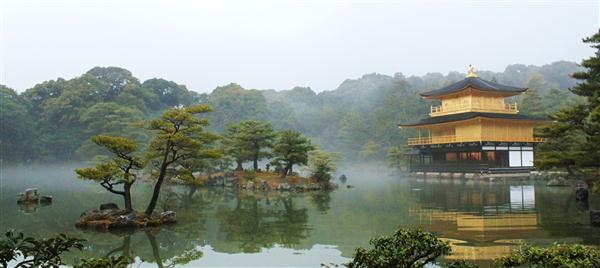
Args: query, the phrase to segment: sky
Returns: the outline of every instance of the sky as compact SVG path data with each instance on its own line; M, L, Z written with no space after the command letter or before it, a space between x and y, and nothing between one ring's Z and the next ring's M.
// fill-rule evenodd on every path
M96 66L116 66L128 69L142 81L156 77L174 81L198 92L210 92L216 87L235 82L246 88L288 90L296 86L307 86L318 92L335 89L342 81L359 77L367 73L421 75L431 72L465 71L470 63L480 70L502 71L507 65L515 63L541 65L560 60L579 62L594 52L580 40L598 31L600 7L598 1L586 0L561 1L475 0L452 1L448 0L383 0L363 1L357 0L199 1L60 0L33 1L29 0L0 0L0 82L20 92L41 82L62 77L68 79L78 76Z

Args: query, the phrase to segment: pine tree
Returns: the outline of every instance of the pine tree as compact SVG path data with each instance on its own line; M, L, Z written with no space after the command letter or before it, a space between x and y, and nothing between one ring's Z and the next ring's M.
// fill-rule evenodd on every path
M566 169L571 175L582 176L589 178L596 177L600 174L600 32L583 40L596 50L595 55L585 60L581 64L586 70L572 74L572 77L581 81L569 91L584 98L584 102L566 107L551 116L553 123L541 128L538 135L548 140L540 146L536 165L543 169L556 167Z

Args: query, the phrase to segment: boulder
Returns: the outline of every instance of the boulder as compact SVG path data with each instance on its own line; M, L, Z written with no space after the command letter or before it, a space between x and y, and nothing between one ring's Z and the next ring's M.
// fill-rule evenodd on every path
M307 190L308 188L306 184L299 184L297 185L296 185L292 188L297 192L303 192Z
M279 190L284 191L289 191L291 190L291 186L288 183L284 182L282 183L278 186L278 188Z
M254 190L254 182L252 181L248 181L246 187L247 190Z
M27 188L29 189L25 189L25 191L20 193L17 203L21 204L22 203L37 203L39 199L39 196L37 188Z
M575 197L576 201L583 202L587 202L588 200L589 193L587 189L582 187L580 187L575 190Z
M112 203L104 203L106 204L101 204L99 209L102 210L117 210L119 209L117 205L118 204Z
M266 191L268 191L270 187L269 186L266 180L261 180L260 185L261 186L259 186L261 190Z
M163 223L167 224L176 223L176 213L173 211L165 211L160 213L160 218L162 222Z
M339 177L339 181L343 184L345 184L347 180L347 178L345 174L343 174Z
M42 197L41 195L40 202L42 204L51 204L53 200L53 198L54 197L50 196L43 195Z
M600 210L590 210L590 218L591 224L596 226L600 226Z
M351 189L349 188L354 188L354 186L352 185L347 185L346 188Z
M338 184L334 183L336 182L329 181L326 185L326 188L330 190L335 189L339 188L338 187Z

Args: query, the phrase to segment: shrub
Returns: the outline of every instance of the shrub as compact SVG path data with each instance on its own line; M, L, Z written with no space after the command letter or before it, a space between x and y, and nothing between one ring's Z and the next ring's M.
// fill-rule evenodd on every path
M72 249L82 249L84 240L70 237L64 234L61 234L55 237L46 239L36 239L32 237L27 237L22 233L16 233L12 230L5 233L6 238L0 241L0 265L6 268L9 262L22 258L23 260L17 263L14 267L57 267L63 264L60 255Z
M384 236L371 239L370 243L374 248L368 250L358 247L355 252L353 260L347 264L348 267L353 268L400 267L405 268L422 267L429 263L432 263L440 256L449 254L451 249L448 243L438 239L434 234L420 230L400 229L391 236Z
M580 245L557 244L548 248L542 248L530 246L525 246L520 248L509 255L498 259L494 262L496 267L529 267L533 268L572 267L600 267L600 250L598 249L587 247Z

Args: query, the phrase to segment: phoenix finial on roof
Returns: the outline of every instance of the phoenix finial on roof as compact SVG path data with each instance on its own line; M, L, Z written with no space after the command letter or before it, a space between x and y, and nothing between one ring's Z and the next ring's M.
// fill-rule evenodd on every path
M477 73L476 75L476 71L475 67L474 67L470 64L468 69L468 73L467 73L466 77L478 77Z

